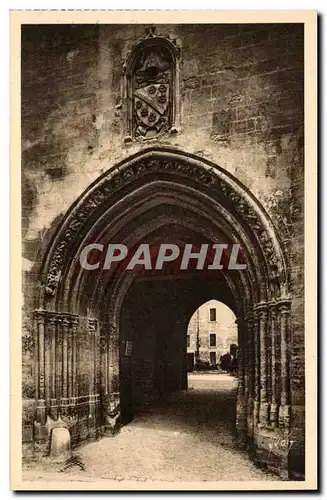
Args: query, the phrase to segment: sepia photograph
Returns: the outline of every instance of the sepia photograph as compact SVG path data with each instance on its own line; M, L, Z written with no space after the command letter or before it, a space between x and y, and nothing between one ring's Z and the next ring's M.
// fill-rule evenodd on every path
M315 282L316 166L316 11L11 11L11 108L12 250L18 258L12 260L11 399L11 488L15 490L279 490L317 489L316 296Z

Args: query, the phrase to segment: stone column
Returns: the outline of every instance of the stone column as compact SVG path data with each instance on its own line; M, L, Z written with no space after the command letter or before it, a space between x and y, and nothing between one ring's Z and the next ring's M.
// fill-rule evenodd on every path
M61 413L62 417L67 417L69 409L68 388L68 347L69 325L69 320L66 316L62 320L62 378L61 405L60 403L61 409Z
M244 322L240 317L236 322L238 330L238 393L244 397L245 391L245 382L244 377L245 373L244 364Z
M247 344L247 384L248 388L247 401L247 422L248 434L252 437L253 429L253 418L254 396L255 371L254 340L254 323L253 313L249 312L246 317Z
M51 328L49 318L48 316L45 317L44 332L44 393L46 405L49 413L50 404L51 396L51 377L52 373L51 360L51 347L52 349Z
M242 319L242 324L241 326L243 334L242 333L243 341L243 352L242 350L243 356L243 362L244 382L244 395L246 400L248 399L249 391L249 365L248 338L248 334L247 325L244 319Z
M105 417L105 434L112 435L118 432L120 427L121 406L120 397L119 370L119 362L120 350L119 339L116 327L113 323L108 322L106 325L105 346L104 353L104 362L107 368L105 379L105 389L107 392L104 409Z
M50 405L50 415L53 420L56 420L58 417L58 410L56 394L57 394L56 387L56 339L57 319L53 313L49 318L49 323L48 327L49 333L49 339L51 343L50 363L51 367L51 374Z
M78 395L78 385L77 387L78 381L78 345L77 332L78 320L73 318L72 323L72 398L75 399Z
M276 354L277 348L276 350L277 345L276 338L276 315L275 304L270 305L270 325L271 347L271 396L270 419L270 425L274 428L276 427L277 413L277 403L276 380Z
M290 424L290 374L289 363L290 352L289 325L290 305L290 301L287 300L278 302L278 309L280 317L281 350L281 393L280 398L279 421L279 426L288 429Z
M68 330L67 349L67 359L68 379L67 383L68 387L68 391L67 392L69 401L70 403L73 393L73 333L72 322L70 321Z
M110 323L108 326L108 366L108 391L110 394L115 393L119 393L119 340L116 327L114 324Z
M50 421L56 421L60 415L64 416L68 416L70 405L74 392L74 387L77 377L76 346L76 330L78 322L78 316L54 311L36 310L35 315L37 322L36 365L36 396L37 400L36 411L36 421L42 425L46 425L48 415L48 425L52 425Z
M102 343L103 363L103 382L104 394L108 394L109 390L108 376L109 374L108 349L109 348L108 343L108 338L107 331L105 335L102 339L103 345Z
M90 350L89 381L89 419L91 422L92 430L94 429L95 421L95 405L96 401L95 392L95 367L96 363L95 344L95 337L96 333L97 323L96 319L90 318L88 319L88 323L89 345Z
M238 329L238 337L239 341L238 344L238 384L237 407L237 426L238 436L241 440L245 440L246 436L247 418L247 404L245 390L246 392L245 375L246 368L245 363L246 355L245 357L246 346L245 323L243 318L239 317L237 321L236 321Z
M100 379L101 391L103 399L105 403L108 396L108 356L107 333L106 323L101 323L100 340L100 345L101 367Z
M261 426L267 426L268 422L269 414L269 407L267 385L268 380L267 365L267 353L268 349L267 334L267 304L258 305L258 312L260 343L260 402L259 421Z
M253 322L254 332L254 359L255 363L254 376L255 380L254 381L254 408L253 412L254 426L256 428L259 422L260 398L260 341L259 326L258 311L254 309L253 313L254 323Z
M41 424L45 424L46 420L45 388L45 369L44 346L45 317L45 311L39 310L35 312L37 331L37 341L35 345L36 347L36 397L37 401L36 408L36 421Z
M78 385L78 341L77 336L78 318L72 318L71 325L71 376L70 395L69 404L71 408L71 416L77 420L77 412L76 414L77 409Z
M62 412L61 408L62 386L62 381L63 359L62 353L63 337L63 330L62 317L58 315L57 326L56 352L56 385L57 403L59 408L58 412L60 416Z

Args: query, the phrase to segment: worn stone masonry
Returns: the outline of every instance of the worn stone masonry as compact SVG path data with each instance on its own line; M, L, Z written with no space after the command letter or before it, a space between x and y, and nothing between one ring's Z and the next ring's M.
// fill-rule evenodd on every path
M201 304L213 298L227 304L237 317L239 356L239 378L236 431L256 462L288 478L304 478L304 297L303 24L227 25L184 25L46 25L22 27L22 103L22 208L24 287L23 334L23 453L49 453L52 429L59 427L69 428L72 445L104 435L114 435L121 424L133 417L136 406L168 391L186 388L186 333L190 317ZM172 240L181 242L240 242L247 261L247 270L220 272L215 279L198 273L161 279L115 270L85 273L79 264L79 252L86 242L125 243L130 249L141 242L155 244Z

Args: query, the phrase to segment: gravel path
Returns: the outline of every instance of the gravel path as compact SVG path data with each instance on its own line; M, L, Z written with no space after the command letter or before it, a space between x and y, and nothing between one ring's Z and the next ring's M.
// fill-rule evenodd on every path
M189 379L189 390L173 394L163 403L157 403L142 410L131 423L121 429L120 433L113 438L104 438L97 442L85 444L77 449L72 464L64 473L59 473L59 479L77 479L81 480L106 479L121 481L220 481L224 480L271 481L280 479L257 468L238 445L234 434L235 416L236 380L230 376L221 374L205 375L190 374ZM27 479L40 479L45 477L39 469L37 476L30 468Z

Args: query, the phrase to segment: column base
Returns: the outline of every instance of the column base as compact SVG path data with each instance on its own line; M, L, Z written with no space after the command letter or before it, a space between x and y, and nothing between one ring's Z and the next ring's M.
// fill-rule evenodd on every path
M280 428L289 429L290 425L290 406L288 405L281 405L279 409L279 420L278 418L279 426Z
M238 395L237 399L236 414L236 427L238 439L243 443L245 443L247 439L247 399L245 395Z
M252 438L253 437L254 427L254 417L253 419L254 411L254 402L253 398L249 398L247 404L247 432L248 438Z
M69 427L59 416L57 420L53 420L48 414L45 425L38 422L34 421L34 449L35 453L47 456L50 452L50 439L53 428L65 428L69 430Z
M268 425L269 419L269 403L265 402L260 402L259 417L259 423L258 425L260 428L265 427Z
M254 430L253 455L253 459L258 466L265 468L277 474L284 480L289 479L289 455L290 445L289 436L285 434L282 430L277 429L259 428L259 427Z

